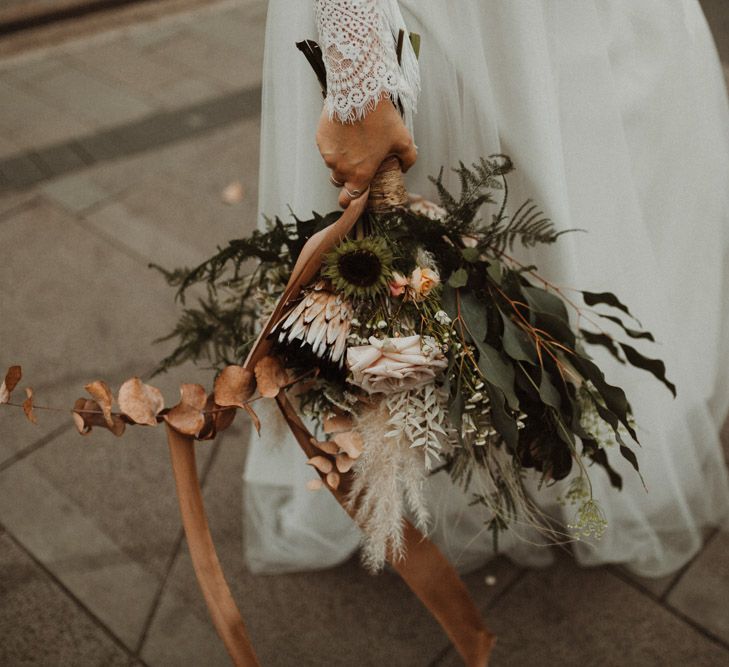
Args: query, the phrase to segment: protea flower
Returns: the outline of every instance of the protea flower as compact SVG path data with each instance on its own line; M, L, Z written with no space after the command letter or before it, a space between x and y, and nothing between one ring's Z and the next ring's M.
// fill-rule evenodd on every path
M341 367L344 360L344 353L353 315L351 304L343 296L332 291L330 283L323 280L304 290L303 298L273 327L272 334L279 343L288 347L306 348L317 357Z

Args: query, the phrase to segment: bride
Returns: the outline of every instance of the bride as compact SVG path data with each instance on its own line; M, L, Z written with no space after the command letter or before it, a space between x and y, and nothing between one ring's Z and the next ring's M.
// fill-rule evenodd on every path
M333 210L364 194L377 166L388 154L400 157L410 191L432 196L428 177L446 166L446 186L458 190L447 168L495 153L510 154L518 169L510 185L515 203L533 197L560 229L582 228L588 233L564 235L557 244L522 255L554 283L622 295L660 345L656 350L679 388L676 400L650 377L595 353L609 380L623 387L632 403L643 447L637 452L647 489L626 469L624 490L614 492L602 470L592 468L591 479L609 524L600 541L573 543L574 556L581 564L622 563L641 576L662 576L679 568L701 548L703 527L726 522L729 511L729 486L718 434L729 405L729 127L726 91L714 44L697 0L514 0L507 2L487 0L371 0L270 0L265 50L259 209L268 215ZM244 480L245 556L252 572L280 572L332 566L350 557L361 539L357 528L329 493L307 491L306 482L315 476L273 405L267 407L260 439L252 434ZM475 568L493 556L491 537L484 529L483 508L469 506L469 498L442 473L429 478L428 494L434 516L430 536L461 571ZM550 553L531 536L507 530L499 548L520 564L539 565L549 561ZM293 44L318 35L327 68L328 95L323 106L314 75ZM540 509L567 525L573 517L558 501L568 482L537 491L535 478L526 480ZM421 36L420 77L410 48L398 66L393 39L404 26ZM392 102L404 109L405 123Z

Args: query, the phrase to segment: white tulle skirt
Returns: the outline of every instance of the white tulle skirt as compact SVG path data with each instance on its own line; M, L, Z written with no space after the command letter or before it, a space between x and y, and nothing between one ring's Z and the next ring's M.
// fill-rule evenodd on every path
M595 353L609 380L625 388L637 418L642 447L637 453L648 491L617 452L608 452L611 462L624 476L624 490L615 492L601 468L590 469L595 495L605 511L609 527L600 541L575 543L575 556L582 564L621 562L642 575L659 576L679 568L701 547L703 527L724 522L729 512L729 485L717 432L729 406L729 118L723 74L705 19L696 0L457 0L408 0L400 3L409 29L422 34L421 71L423 88L414 128L420 158L406 178L411 191L432 195L428 174L493 153L509 153L518 168L510 183L512 204L533 197L560 228L583 228L527 256L549 280L564 286L617 293L655 336L659 344L642 348L647 355L663 358L678 389L677 399L649 375ZM252 434L244 480L245 558L254 572L277 572L329 567L346 559L358 548L359 532L327 491L309 492L305 483L314 475L272 404L262 408L262 437ZM270 0L265 54L259 209L269 215L334 211L337 197L313 140L322 102L315 77L293 42L316 35L311 2ZM483 508L469 506L469 496L452 485L444 473L431 478L428 491L435 517L431 536L460 570L472 569L493 556L492 538L485 530ZM500 539L500 549L521 564L541 565L550 559L550 552L524 531L508 531ZM565 485L539 490L531 479L537 504L567 525L574 511L556 502Z

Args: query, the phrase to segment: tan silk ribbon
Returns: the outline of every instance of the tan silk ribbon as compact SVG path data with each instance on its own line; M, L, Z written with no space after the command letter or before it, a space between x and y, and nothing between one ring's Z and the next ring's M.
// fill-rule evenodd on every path
M488 664L488 659L496 637L486 629L480 614L455 570L434 544L407 521L405 527L405 550L407 557L403 559L391 559L391 563L411 589L441 625L468 666L481 667ZM313 280L321 265L323 255L345 237L365 210L368 198L366 194L352 202L338 220L309 239L302 250L283 295L244 364L252 372L259 360L270 352L271 344L268 336L273 326L283 314L289 302L298 295L301 289ZM281 392L276 400L283 416L299 444L308 457L321 456L322 452L311 443L312 436L285 395ZM339 502L346 507L347 489L351 481L351 473L342 476L340 488L332 491Z

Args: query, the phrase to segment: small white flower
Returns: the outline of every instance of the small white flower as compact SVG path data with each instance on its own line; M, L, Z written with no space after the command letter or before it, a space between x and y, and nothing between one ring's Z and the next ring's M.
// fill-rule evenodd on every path
M444 310L438 310L434 315L434 319L441 324L446 325L451 323L451 319L448 315Z
M384 320L380 320L377 324L377 328L382 330L383 328L384 330L387 326L387 324Z

